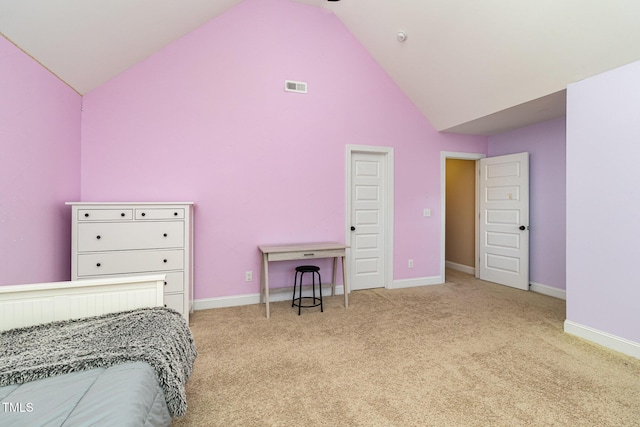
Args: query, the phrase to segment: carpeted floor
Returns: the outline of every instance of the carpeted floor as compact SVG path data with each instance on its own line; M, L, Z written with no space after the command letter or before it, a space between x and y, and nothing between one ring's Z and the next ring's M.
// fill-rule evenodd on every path
M264 317L264 306L256 305L198 311L193 314L191 326L199 353L192 378L187 385L188 412L184 418L175 421L174 426L599 426L640 426L640 361L564 333L565 304L562 300L480 281L461 272L447 271L447 284L407 289L358 291L350 293L350 307L345 311L341 296L325 298L325 313L313 308L299 315L286 301L271 304L271 320Z

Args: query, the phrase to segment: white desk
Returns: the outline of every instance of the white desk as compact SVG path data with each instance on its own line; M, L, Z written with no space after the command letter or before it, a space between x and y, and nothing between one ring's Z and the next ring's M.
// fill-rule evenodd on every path
M342 275L344 290L344 304L346 309L348 306L348 294L347 279L345 263L345 254L347 246L343 244L334 242L324 242L320 243L289 244L279 245L259 245L258 247L262 253L261 275L260 279L261 291L261 303L264 302L266 310L266 317L270 318L269 299L269 290L268 267L270 261L278 261L326 258L333 258L332 287L332 296L335 296L335 291L337 267L337 260L341 257L342 267Z

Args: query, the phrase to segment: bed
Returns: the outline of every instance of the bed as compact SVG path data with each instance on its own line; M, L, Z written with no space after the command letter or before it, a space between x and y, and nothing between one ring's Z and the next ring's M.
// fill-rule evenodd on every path
M172 419L186 413L186 397L184 386L191 374L197 352L188 326L181 313L163 306L164 275L150 275L0 287L0 426L25 426L41 425L58 426L112 425L125 426L169 426Z

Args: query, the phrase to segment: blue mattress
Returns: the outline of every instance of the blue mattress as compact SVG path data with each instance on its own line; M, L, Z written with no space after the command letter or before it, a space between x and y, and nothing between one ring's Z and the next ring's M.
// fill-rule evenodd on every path
M130 362L105 368L99 368L51 377L23 384L0 387L0 426L170 426L171 420L162 388L158 384L155 373L149 364L142 362Z

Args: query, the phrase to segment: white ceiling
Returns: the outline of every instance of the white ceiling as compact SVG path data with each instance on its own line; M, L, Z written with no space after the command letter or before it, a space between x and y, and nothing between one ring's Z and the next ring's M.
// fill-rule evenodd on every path
M344 0L337 2L322 0L291 0L332 10L438 130L488 135L563 115L565 110L565 89L568 84L640 59L640 0ZM168 44L198 27L242 0L0 0L0 32L81 94L85 94ZM404 31L409 38L402 44L396 39L397 31Z

